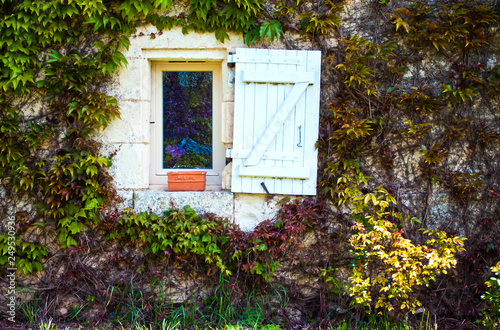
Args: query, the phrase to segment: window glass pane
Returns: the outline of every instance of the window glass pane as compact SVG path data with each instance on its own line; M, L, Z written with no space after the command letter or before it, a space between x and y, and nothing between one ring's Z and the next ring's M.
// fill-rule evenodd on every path
M177 72L163 71L163 168L206 169L212 169L212 72L195 72L181 71Z

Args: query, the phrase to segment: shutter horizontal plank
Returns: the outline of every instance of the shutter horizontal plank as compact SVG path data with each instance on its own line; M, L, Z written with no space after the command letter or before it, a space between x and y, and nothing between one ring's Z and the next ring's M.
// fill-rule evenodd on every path
M306 82L310 84L314 83L314 72L273 72L267 71L261 72L253 71L244 71L242 80L244 83L248 83L252 82L257 83L265 83L288 84L292 84Z
M311 169L307 167L280 167L258 166L241 166L241 164L237 170L240 176L247 177L270 177L281 178L300 179L304 180L310 178Z
M298 152L288 153L290 152L281 152L271 151L273 152L267 151L261 158L261 159L266 160L290 160L294 161L299 159L302 155ZM236 151L231 150L230 152L226 152L226 157L232 158L235 159L244 159L248 158L249 155L251 150L245 150L236 152Z
M298 56L289 56L285 57L265 55L264 56L260 55L258 56L247 54L234 54L228 58L228 63L256 63L277 64L281 64L302 65L302 58Z

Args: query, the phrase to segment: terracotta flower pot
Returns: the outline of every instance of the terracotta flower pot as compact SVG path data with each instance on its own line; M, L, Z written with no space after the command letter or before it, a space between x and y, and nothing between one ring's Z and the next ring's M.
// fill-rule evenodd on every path
M204 191L206 183L206 171L177 171L175 172L168 172L168 191Z

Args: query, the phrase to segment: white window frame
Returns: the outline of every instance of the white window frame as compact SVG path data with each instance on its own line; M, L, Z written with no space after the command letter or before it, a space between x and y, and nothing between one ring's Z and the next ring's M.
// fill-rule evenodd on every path
M167 179L167 173L173 171L199 171L199 169L163 169L163 122L162 118L163 114L162 71L212 71L212 86L213 90L212 107L212 169L207 169L207 175L206 190L221 190L222 178L222 172L225 166L225 147L222 141L222 102L223 98L222 83L222 67L223 61L204 61L195 59L191 60L176 60L167 61L155 61L151 62L151 106L150 129L151 134L150 157L150 172L149 181L151 189L160 190L164 190L168 188Z

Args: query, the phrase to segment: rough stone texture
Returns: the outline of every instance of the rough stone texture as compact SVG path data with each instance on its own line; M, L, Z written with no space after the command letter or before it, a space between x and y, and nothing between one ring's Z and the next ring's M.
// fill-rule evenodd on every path
M232 166L232 162L225 167L222 173L222 189L225 190L230 190L231 186L231 180Z
M186 205L190 205L197 213L203 213L210 212L222 217L232 218L233 212L233 194L229 192L179 192L157 191L136 191L134 194L134 208L137 212L148 211L150 210L157 214L161 214L171 207L172 203L177 207L181 208Z
M149 107L145 107L146 102L134 101L120 101L121 115L121 120L115 120L106 128L98 138L100 140L115 143L139 143L137 142L149 143L150 139L149 120Z
M143 61L147 64L147 60L141 59L131 58L127 59L128 63L126 68L121 70L118 77L120 83L120 87L121 92L119 96L126 100L140 100L142 96L142 89L143 87L141 83L144 80L142 75L143 73Z
M235 76L235 72L234 67L232 68L228 67L227 63L225 60L223 64L222 76L225 81L223 85L223 101L226 102L234 101L234 90Z
M279 208L276 203L286 196L279 195L275 195L269 199L266 194L235 194L234 209L234 220L236 224L238 224L243 231L252 231L260 222L274 218Z
M230 101L224 101L222 104L222 142L225 144L227 148L232 148L233 140L233 126L234 102Z
M113 159L113 163L110 169L110 174L115 178L115 184L117 189L146 189L149 185L149 145L143 144L115 144L114 146L118 151L116 155Z
M129 208L133 208L133 203L134 191L130 190L117 190L117 195L123 199L123 202L119 204L119 209Z

